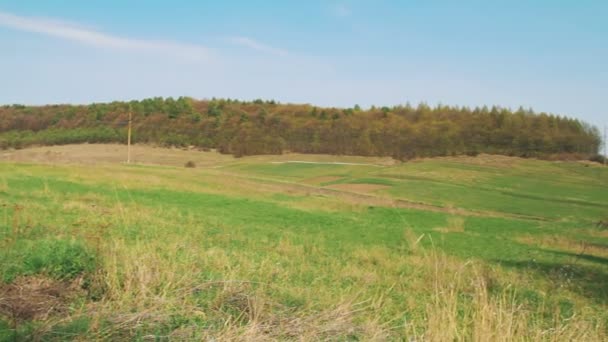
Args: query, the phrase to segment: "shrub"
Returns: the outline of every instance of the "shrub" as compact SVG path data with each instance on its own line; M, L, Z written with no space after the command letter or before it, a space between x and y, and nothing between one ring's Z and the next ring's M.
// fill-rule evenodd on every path
M185 163L185 167L188 168L195 168L196 166L194 162L193 161L189 161Z
M589 160L593 162L602 163L606 162L606 157L600 154L597 154L590 157Z

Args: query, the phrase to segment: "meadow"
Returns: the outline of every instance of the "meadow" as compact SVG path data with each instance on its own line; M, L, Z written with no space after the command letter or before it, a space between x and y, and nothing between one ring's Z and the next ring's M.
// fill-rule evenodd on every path
M401 163L388 158L293 154L236 158L216 153L134 146L134 164L123 164L123 145L72 145L3 151L0 156L0 340L255 340L336 340L499 341L522 340L545 341L600 341L608 339L608 228L597 223L608 218L608 168L588 162L556 162L489 155L419 159ZM183 167L190 160L196 167Z

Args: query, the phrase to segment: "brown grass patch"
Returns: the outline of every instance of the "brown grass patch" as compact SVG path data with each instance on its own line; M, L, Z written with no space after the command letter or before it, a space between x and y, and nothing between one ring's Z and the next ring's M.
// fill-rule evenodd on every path
M355 315L364 309L361 304L350 301L343 302L333 308L319 312L303 314L284 309L273 312L269 311L269 303L257 296L241 299L244 303L243 311L250 311L249 318L244 325L240 325L229 322L219 333L211 332L203 335L203 340L212 340L275 341L294 340L311 341L334 340L349 340L349 337L360 335L366 340L385 340L388 336L387 331L373 322L365 326L355 323Z
M460 217L449 217L447 220L447 225L444 227L436 228L433 230L445 233L452 232L464 232L465 221L464 218Z
M334 184L326 187L333 189L344 191L360 193L372 193L376 191L390 188L390 186L383 185L377 184Z
M8 317L16 324L18 321L33 320L46 320L49 316L65 314L68 310L70 303L78 297L84 295L84 291L81 286L82 279L77 279L70 282L55 280L47 277L39 276L18 277L14 282L0 286L0 315Z
M590 236L594 237L607 238L608 238L608 229L604 230L590 229L585 229L584 232Z
M57 164L84 164L91 165L125 163L127 158L127 145L115 144L73 144L71 145L30 147L25 149L11 151L0 155L0 160L6 161ZM132 163L142 164L184 166L186 162L191 161L201 167L215 166L223 162L232 161L233 157L229 155L222 155L216 152L205 152L197 150L185 150L174 148L164 148L138 144L132 145L131 158Z
M419 160L436 160L453 161L461 163L465 163L483 166L489 166L502 168L506 168L516 166L526 159L525 158L509 156L500 155L484 154L480 154L476 156L469 156L463 155L457 156L425 158Z
M559 236L524 236L516 239L517 241L525 244L537 246L543 248L559 250L568 252L572 254L581 255L588 255L605 258L608 257L608 245L604 245L599 243L595 243L579 240L575 240Z

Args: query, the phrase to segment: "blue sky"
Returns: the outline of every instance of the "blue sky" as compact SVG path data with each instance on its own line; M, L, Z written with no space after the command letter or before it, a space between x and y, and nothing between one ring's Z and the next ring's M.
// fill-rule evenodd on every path
M245 99L261 98L328 106L385 105L424 101L431 104L525 106L538 110L574 116L600 126L608 117L608 1L574 0L498 1L390 1L386 0L334 1L150 1L0 0L0 103L82 103L134 99L155 96L191 96L197 98L225 97Z

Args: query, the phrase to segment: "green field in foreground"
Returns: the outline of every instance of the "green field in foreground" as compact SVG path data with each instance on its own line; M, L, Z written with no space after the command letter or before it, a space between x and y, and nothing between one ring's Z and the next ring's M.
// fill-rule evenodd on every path
M363 159L306 156L306 164L291 156L225 159L197 168L144 165L43 165L0 162L0 340L39 338L43 340L87 339L174 340L271 340L396 340L414 338L425 340L605 340L608 336L608 228L598 227L597 222L608 219L608 169L594 165L488 156L432 159L389 165ZM358 164L335 164L330 161L353 162Z

